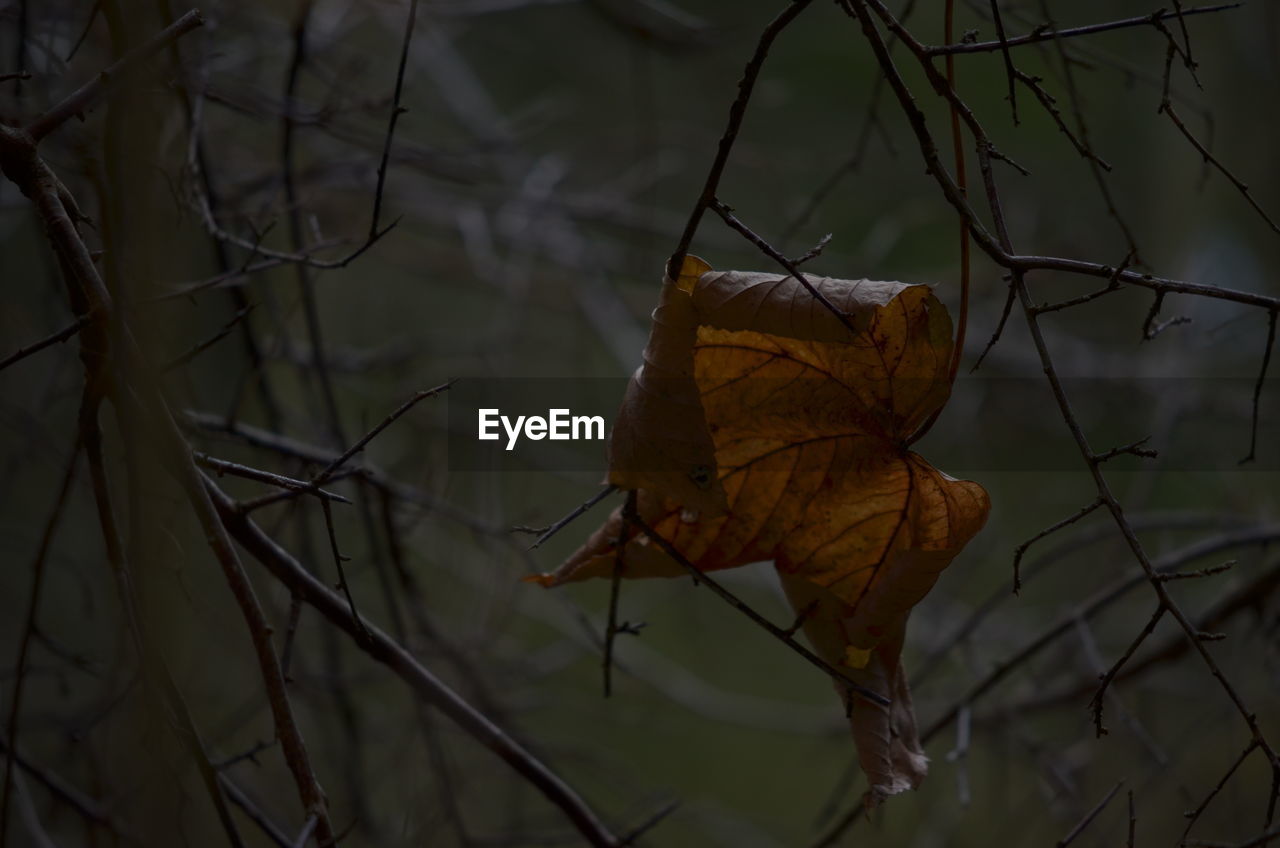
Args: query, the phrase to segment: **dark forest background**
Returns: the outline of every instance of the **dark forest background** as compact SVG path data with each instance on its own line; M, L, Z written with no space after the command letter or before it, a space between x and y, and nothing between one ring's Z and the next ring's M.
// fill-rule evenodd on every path
M599 491L600 472L539 469L501 473L449 470L447 392L420 401L325 479L350 504L295 490L251 515L299 568L337 585L336 547L358 614L407 649L410 668L342 619L348 594L323 596L232 532L288 680L287 695L329 811L307 810L281 744L243 611L207 541L164 435L116 394L138 372L158 385L197 464L230 499L289 493L226 462L308 482L406 401L453 378L625 378L638 364L664 267L705 180L746 62L783 1L454 0L404 1L203 4L204 23L131 66L38 146L86 218L79 231L141 354L126 362L119 322L107 328L115 377L100 415L104 471L129 579L108 562L85 441L85 367L60 249L15 181L0 182L0 355L9 356L67 327L66 340L6 363L0 376L0 738L5 766L4 845L290 845L325 825L347 845L583 845L585 830L450 712L414 668L428 671L556 773L615 836L654 846L1125 844L1192 842L1259 845L1276 826L1273 739L1280 740L1279 385L1257 378L1277 319L1280 193L1280 6L1267 1L1123 28L1010 49L1059 114L1019 84L1014 125L1000 50L956 56L957 89L1017 171L997 161L1005 217L1022 254L1067 257L1258 295L1254 300L1168 293L1153 318L1153 289L1137 283L1042 317L1046 342L1080 409L1111 380L1125 392L1084 421L1098 452L1149 437L1157 459L1124 455L1101 468L1155 566L1207 576L1147 582L1108 509L1098 509L1025 550L1021 595L1011 594L1014 549L1099 498L1044 381L1044 368L1018 306L976 375L967 374L999 324L1009 271L976 249L964 376L921 453L977 445L960 468L991 491L992 518L913 615L905 658L933 771L923 787L864 817L852 743L828 681L729 606L684 580L625 583L620 614L645 628L617 642L613 697L601 697L600 654L609 590L603 581L548 592L521 582L574 550L613 500L529 552L530 536ZM957 223L859 26L836 3L809 6L779 36L758 79L718 195L783 254L798 256L831 233L813 273L932 283L955 315L959 304ZM25 127L188 11L163 2L7 0L0 10L0 121ZM1007 36L1148 15L1154 4L1001 2ZM1167 586L1245 709L1238 708L1182 628L1164 615L1108 689L1102 738L1088 708L1100 674L1125 653L1157 609L1154 585ZM718 268L776 270L768 257L709 213L691 248ZM950 165L949 112L901 43L893 54ZM723 582L775 622L791 618L767 565L726 573ZM1039 304L1106 289L1107 279L1033 270L1026 280ZM943 44L943 2L892 2L891 9L924 44ZM996 40L989 2L956 2L956 39ZM969 197L987 215L971 143ZM1256 386L1261 386L1254 462L1237 464L1250 450ZM1159 108L1166 95L1195 143Z

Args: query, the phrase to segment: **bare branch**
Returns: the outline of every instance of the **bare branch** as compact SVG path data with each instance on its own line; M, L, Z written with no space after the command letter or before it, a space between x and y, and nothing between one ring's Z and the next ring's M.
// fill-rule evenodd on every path
M747 64L738 86L738 95L730 106L728 123L718 145L717 151L700 195L696 202L674 251L667 264L667 273L673 280L677 277L703 215L716 201L720 180L742 124L755 84L774 41L809 4L812 0L792 0L789 4L763 31L753 55Z
M1261 365L1253 393L1249 453L1241 460L1241 464L1253 461L1256 456L1259 409L1261 395L1274 346L1276 336L1277 316L1280 310L1273 310L1269 312L1267 336Z
M1088 826L1106 807L1122 786L1125 781L1119 781L1093 809L1088 812L1080 822L1076 824L1068 834L1056 844L1056 848L1065 848L1081 834Z
M334 500L348 505L352 501L345 496L322 489L311 489L309 482L250 467L239 463L218 459L198 451L194 451L193 456L197 463L204 467L214 471L219 475L227 474L266 483L295 492L313 494L322 499Z
M612 673L614 641L621 629L618 623L618 611L621 581L625 565L624 560L626 544L630 534L631 524L636 512L636 491L629 491L622 511L622 518L615 544L616 554L612 572L607 623L605 635L602 662L604 696L609 698L612 693Z
M537 533L537 539L528 547L529 552L536 549L555 535L566 526L588 511L606 497L617 490L616 486L608 484L569 513L546 528L528 528L520 527L512 529L524 532Z
M1014 552L1013 567L1014 576L1013 589L1014 594L1019 593L1022 585L1020 564L1028 549L1036 542L1082 519L1103 505L1103 501L1099 497L1073 515L1059 521L1039 532L1034 536L1016 547Z
M1159 10L1153 13L1120 20L1063 29L1054 31L1047 25L1041 25L1028 34L1007 39L994 41L959 43L926 48L926 53L931 56L991 52L1056 39L1075 38L1120 29L1150 25L1155 21L1161 21L1176 17L1180 18L1224 11L1241 7L1241 2L1207 6L1191 7L1174 12Z
M199 11L193 9L182 16L171 25L101 72L93 79L29 124L25 130L37 142L71 118L81 114L89 109L108 92L115 83L131 70L166 48L174 41L204 24L204 18Z
M616 839L574 790L507 734L460 697L423 666L406 650L372 624L362 625L355 620L345 600L322 584L240 510L232 499L206 478L205 485L228 532L256 559L297 596L354 639L359 649L390 669L431 705L440 710L466 732L502 758L561 810L593 846L615 846Z
M80 332L92 319L90 315L83 315L70 325L37 342L20 348L15 352L0 362L0 371L17 362L52 345L64 342Z

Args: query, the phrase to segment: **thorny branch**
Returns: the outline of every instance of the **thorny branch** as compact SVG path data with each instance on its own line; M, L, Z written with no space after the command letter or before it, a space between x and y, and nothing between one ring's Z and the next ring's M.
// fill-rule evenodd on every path
M856 19L916 138L927 169L946 200L959 214L963 227L990 258L1009 272L1010 289L1004 317L1019 302L1048 382L1098 493L1095 500L1075 515L1057 523L1018 547L1015 556L1015 591L1020 585L1017 566L1029 545L1101 508L1111 514L1121 537L1142 569L1141 576L1124 582L1122 592L1145 581L1157 596L1156 612L1120 658L1106 673L1093 701L1098 732L1102 733L1101 703L1108 686L1166 613L1172 616L1233 705L1279 775L1280 763L1253 715L1204 645L1207 635L1197 629L1165 589L1167 575L1153 564L1100 467L1119 453L1155 454L1137 444L1102 452L1091 449L1064 390L1039 324L1041 316L1087 303L1126 285L1153 290L1158 303L1166 294L1179 293L1221 299L1267 310L1271 322L1254 404L1254 426L1250 457L1256 444L1257 396L1261 391L1272 348L1277 301L1273 296L1171 279L1129 269L1138 253L1132 234L1120 216L1102 174L1111 167L1094 153L1071 77L1071 61L1061 48L1063 40L1116 30L1149 25L1168 35L1164 20L1177 17L1186 47L1178 48L1189 69L1193 67L1185 16L1224 11L1239 4L1158 10L1150 15L1060 30L1048 22L1026 36L1006 37L997 4L991 4L999 40L927 47L905 29L880 0L838 0L846 15ZM1009 98L1016 122L1015 81L1029 87L1091 167L1109 212L1124 231L1130 250L1120 266L1018 253L1009 238L990 161L1004 158L955 88L932 64L935 57L994 50L1002 52L1009 83ZM694 238L703 213L709 208L801 283L806 279L768 240L743 224L717 197L719 184L768 49L804 4L792 3L766 29L740 83L717 154L684 231L666 269L673 277ZM935 93L944 100L968 131L977 153L991 224L982 221L966 197L963 184L944 167L926 119L893 62L876 22L877 18L894 40L904 43L918 61ZM1015 68L1010 48L1048 41L1057 46L1079 131L1069 129L1041 81ZM1027 283L1029 273L1049 271L1106 279L1106 288L1054 304L1038 305L1031 300ZM1068 621L1037 641L971 692L956 710L963 709L997 679L1072 625ZM1163 108L1211 164L1215 164L1273 226L1243 185L1208 153L1177 119L1169 104L1167 66ZM1101 811L1119 789L1118 785L1060 844L1069 843ZM678 562L683 558L635 517L639 528ZM931 728L926 737L951 720L954 709ZM1117 596L1114 589L1094 603L1105 606ZM827 844L842 831L837 826L821 844ZM1277 799L1273 788L1267 821ZM846 826L859 818L853 813L845 818ZM705 578L685 563L696 580ZM1170 35L1170 62L1176 47ZM1144 334L1153 336L1149 319ZM768 630L768 621L757 621Z
M925 48L928 56L953 55L999 51L1006 52L1010 48L1056 40L1069 39L1123 29L1153 25L1175 17L1181 19L1189 16L1221 12L1240 7L1240 2L1186 8L1178 12L1161 9L1150 14L1095 24L1054 30L1050 26L1041 24L1028 34L994 41L957 43Z
M107 94L116 77L159 52L204 20L193 10L24 129L0 125L0 162L4 173L34 204L62 269L78 319L72 327L21 351L6 364L78 333L87 379L77 444L84 444L105 544L140 659L178 723L178 734L196 762L230 843L244 844L226 804L230 794L243 809L252 809L250 801L215 773L202 739L156 641L141 627L123 540L117 530L98 417L104 403L112 406L132 457L144 441L185 494L244 619L254 649L284 759L294 779L307 821L291 844L335 845L338 837L299 728L268 620L231 540L233 535L300 598L318 607L348 633L364 651L409 679L423 698L444 710L487 746L493 748L564 811L591 844L605 847L620 844L578 796L536 759L438 681L396 643L361 621L347 592L348 607L339 611L330 604L335 597L258 530L242 505L231 500L195 467L197 461L211 468L279 486L292 495L315 494L327 510L332 500L347 500L321 488L376 437L415 404L448 388L448 384L415 395L306 482L194 452L175 422L151 362L134 333L130 303L119 303L107 288L76 225L85 219L69 192L38 152L37 144L68 119L87 110ZM341 263L349 262L381 236L377 220L408 47L407 36L398 72L395 111L388 130L374 207L374 224L366 244ZM244 308L219 334L169 364L179 368L225 335L247 312ZM136 519L136 483L130 466L131 525ZM279 843L278 832L263 815L250 814ZM5 799L9 793L15 756L6 757ZM15 693L9 726L13 731L19 702ZM40 583L36 580L31 608L34 616ZM60 509L55 509L45 536L50 536Z
M1154 620L1167 612L1175 619L1189 643L1235 708L1274 772L1280 775L1280 759L1263 733L1254 712L1245 705L1236 687L1227 679L1199 631L1169 593L1132 526L1101 468L1103 459L1090 446L1068 398L1040 326L1040 317L1026 283L1027 273L1040 267L1057 266L1057 270L1068 270L1059 263L1028 263L1020 261L1010 240L1005 223L1001 200L990 164L991 141L977 119L932 64L925 48L900 26L880 0L841 0L841 5L858 23L909 120L928 170L950 204L971 221L977 219L950 174L941 166L936 146L924 116L890 58L872 13L914 52L935 91L960 111L978 151L987 203L996 234L975 225L975 235L994 260L1011 272L1013 285L1043 369L1062 416L1096 488L1099 501L1112 516L1122 539L1143 571L1157 599L1158 614L1131 647L1126 658L1154 627ZM1273 785L1266 820L1270 824L1280 786ZM1105 678L1094 703L1099 704L1109 682ZM1114 275L1123 282L1129 272Z
M428 702L497 754L562 810L593 846L614 846L618 843L578 794L553 773L538 759L438 679L406 650L373 625L362 624L353 614L345 600L322 584L239 509L234 501L206 477L205 485L228 530L245 549L298 597L360 643L362 650L379 663L385 665Z

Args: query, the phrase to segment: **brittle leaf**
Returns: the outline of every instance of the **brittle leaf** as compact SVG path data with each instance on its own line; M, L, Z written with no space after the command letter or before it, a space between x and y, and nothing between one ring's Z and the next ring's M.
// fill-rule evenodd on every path
M751 272L714 272L700 259L689 257L678 280L666 279L641 369L632 377L611 437L609 482L637 492L636 510L648 525L697 569L711 571L772 559L812 642L829 663L849 668L851 678L893 700L890 708L860 701L848 705L859 757L879 798L916 786L926 770L900 660L907 616L986 519L990 503L980 484L950 478L908 448L911 435L945 403L950 392L951 326L947 312L926 285L807 277L846 318L835 316L795 278ZM547 586L613 574L622 522L620 510L556 571L537 580ZM627 536L623 577L678 576L688 570L633 527Z

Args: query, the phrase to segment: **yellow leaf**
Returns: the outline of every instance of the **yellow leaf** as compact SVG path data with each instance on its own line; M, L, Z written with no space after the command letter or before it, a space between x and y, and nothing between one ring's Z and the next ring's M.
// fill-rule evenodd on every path
M942 571L985 521L990 505L982 486L943 475L906 446L912 434L948 399L952 328L945 309L925 285L807 277L846 317L852 332L794 278L762 273L717 272L690 256L676 281L666 279L642 365L629 384L610 442L610 483L637 491L637 514L694 566L707 572L772 559L815 647L828 663L856 668L852 678L893 700L891 708L860 701L848 705L860 759L878 796L916 786L926 771L899 657L908 613L930 589ZM619 510L556 571L538 579L546 586L613 574L622 515ZM688 572L632 527L621 573L627 577L679 576Z

